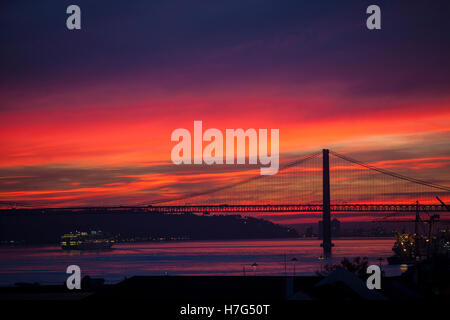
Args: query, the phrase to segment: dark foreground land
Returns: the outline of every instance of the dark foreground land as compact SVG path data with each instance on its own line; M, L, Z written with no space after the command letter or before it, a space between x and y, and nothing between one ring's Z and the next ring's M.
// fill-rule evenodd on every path
M134 277L114 285L102 285L93 280L83 282L82 289L69 291L65 286L40 286L5 288L0 288L0 305L3 311L11 307L16 314L28 310L37 311L44 310L46 315L53 313L60 314L62 310L79 316L96 314L103 317L113 315L120 311L126 314L145 314L150 319L300 319L309 315L326 316L365 314L378 317L386 315L409 316L415 315L415 308L422 310L444 311L449 301L448 291L437 294L413 288L400 277L383 278L381 290L368 290L364 285L348 279L335 282L323 277L270 277L248 276L246 277ZM207 315L204 308L214 308L213 314ZM252 310L265 311L260 314L251 314Z
M134 313L145 314L147 318L168 319L300 319L312 314L319 317L342 315L349 319L359 314L359 318L409 317L417 317L417 312L434 313L445 312L450 300L450 284L448 259L436 261L428 261L415 265L402 275L397 277L381 277L381 289L368 290L365 279L343 268L338 268L325 275L304 277L283 276L273 277L251 276L232 277L228 276L199 276L195 277L177 276L133 277L113 285L105 285L102 279L82 278L80 290L68 290L64 284L56 286L41 286L37 284L21 284L14 287L0 288L0 307L4 310L12 307L16 314L25 310L37 311L44 307L46 313L57 310L58 315L69 313L81 316L96 314L103 317L111 315L117 316L119 310L124 312L129 316ZM255 311L266 312L259 314L250 314ZM60 305L66 313L60 313Z
M32 284L6 288L0 288L0 300L65 300L104 301L117 300L154 300L161 301L168 300L192 302L214 301L233 302L244 302L299 300L340 300L344 301L355 300L386 300L425 299L425 297L403 285L400 277L383 278L383 290L370 290L351 281L333 282L328 283L324 277L311 276L307 277L287 277L277 276L271 277L249 276L244 277L214 276L187 277L181 276L148 276L136 276L113 285L102 285L98 279L90 279L90 281L83 281L81 290L68 290L65 285L41 286Z

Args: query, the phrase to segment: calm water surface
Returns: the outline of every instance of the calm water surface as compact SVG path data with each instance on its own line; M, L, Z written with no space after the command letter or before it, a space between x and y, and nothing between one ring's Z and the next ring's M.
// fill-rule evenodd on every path
M297 275L311 275L322 268L327 262L337 262L346 257L366 256L374 264L379 264L378 258L391 256L394 239L367 238L357 239L334 239L333 258L327 261L319 259L322 253L319 240L304 239L212 241L161 242L116 244L112 250L106 251L62 251L59 246L29 246L10 248L0 248L0 286L11 285L17 282L38 282L42 284L57 284L64 283L67 276L65 272L68 265L74 264L79 265L82 271L82 276L87 275L104 278L107 283L114 283L135 275L244 275L244 268L247 275L283 275L285 271L285 255L287 260L286 273L293 274L294 264L291 259L296 257L295 269ZM400 266L388 266L385 258L382 263L387 274L392 275L400 274ZM255 261L258 265L255 271L251 266Z

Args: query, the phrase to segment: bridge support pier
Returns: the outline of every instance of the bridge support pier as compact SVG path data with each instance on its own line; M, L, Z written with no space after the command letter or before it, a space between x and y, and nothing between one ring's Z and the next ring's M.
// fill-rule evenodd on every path
M322 229L323 241L321 245L323 248L323 257L327 258L331 257L332 249L333 246L331 238L331 229L330 206L330 184L329 161L329 149L323 149L323 206L322 225Z

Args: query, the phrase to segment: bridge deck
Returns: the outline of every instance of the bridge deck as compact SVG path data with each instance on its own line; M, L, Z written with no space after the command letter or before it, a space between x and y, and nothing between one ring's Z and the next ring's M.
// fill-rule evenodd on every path
M300 204L298 205L206 205L166 206L153 206L148 208L148 211L157 212L175 213L188 212L194 213L211 212L222 212L226 213L241 212L322 212L324 206L315 204L314 205L308 204ZM419 211L438 212L442 212L447 211L443 205L433 204L415 206L417 205L397 204L345 204L335 205L331 204L331 212L416 212L417 208Z
M322 212L323 208L321 204L272 205L268 204L266 205L194 205L172 206L167 205L163 206L149 206L131 207L127 206L115 207L82 207L60 208L20 209L14 209L0 210L0 213L29 212L63 212L68 211L77 212L96 213L120 211L152 212L173 213L260 213L305 212ZM445 206L438 204L423 204L418 206L414 204L331 204L331 212L392 212L398 212L411 213L416 212L417 209L422 212L447 212Z

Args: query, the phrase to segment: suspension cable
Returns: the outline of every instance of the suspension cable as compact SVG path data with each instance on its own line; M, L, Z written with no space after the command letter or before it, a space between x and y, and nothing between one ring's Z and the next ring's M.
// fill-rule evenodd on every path
M450 188L442 185L436 184L421 180L402 175L392 171L384 169L381 169L363 162L357 160L343 155L330 150L330 153L337 157L347 161L361 166L380 173L396 178L408 181L417 184L425 186L450 192Z
M192 193L178 198L170 199L161 199L150 202L150 204L157 204L175 201L179 201L188 199L199 196L211 194L238 186L257 180L261 179L269 176L263 175L257 175L246 179L224 186L211 189L205 191ZM318 152L305 156L292 162L286 164L280 167L279 172L297 165L312 159L321 155L321 152Z

